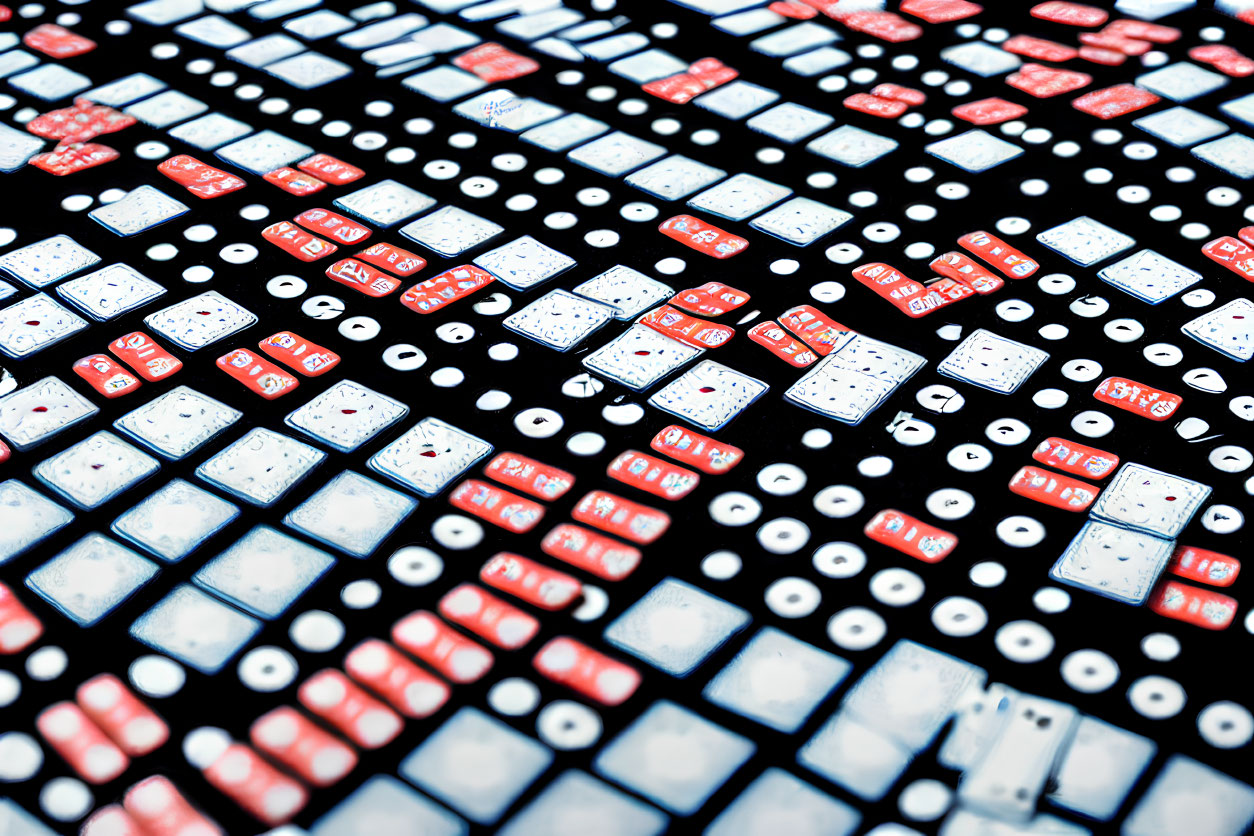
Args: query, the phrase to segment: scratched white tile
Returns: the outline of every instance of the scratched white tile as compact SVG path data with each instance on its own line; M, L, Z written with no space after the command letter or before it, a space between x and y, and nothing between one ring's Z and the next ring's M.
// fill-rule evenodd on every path
M164 287L126 264L113 264L89 274L65 282L57 288L57 293L76 307L98 321L107 321L144 305L167 293Z
M0 433L16 449L25 450L35 446L76 424L93 416L99 411L97 407L56 376L49 376L0 398Z
M264 428L254 428L235 442L201 464L195 471L197 476L215 486L254 505L268 507L276 502L301 481L326 458L327 454L303 442Z
M400 234L446 257L457 256L501 234L506 229L494 222L449 204L411 222L399 230Z
M284 524L355 558L364 559L370 557L384 540L413 512L419 503L407 495L347 469L340 473L285 517Z
M114 423L115 427L166 458L180 460L239 420L244 413L186 386L177 386L117 419Z
M647 388L691 360L702 355L704 350L692 347L666 336L645 325L634 323L627 330L583 359L582 364L590 370L636 390Z
M73 513L15 478L0 482L0 565L29 549L74 520Z
M7 253L0 257L0 269L33 288L41 288L101 262L100 256L80 244L68 235L58 234Z
M179 346L188 350L195 350L203 348L251 325L257 321L256 315L215 291L206 291L148 315L144 320L145 325Z
M528 235L485 253L474 259L474 264L488 271L499 281L516 290L525 290L553 278L576 264L574 259L544 244Z
M158 470L160 466L156 459L107 431L101 431L39 463L31 471L36 478L80 508L89 510L99 506L128 490Z
M403 418L410 410L405 404L353 381L341 380L286 416L285 424L336 449L346 452L354 450Z
M423 496L433 496L472 466L492 452L493 446L488 442L434 417L428 417L421 420L393 442L382 449L369 460L367 466Z
M66 338L88 326L86 321L61 305L44 293L40 293L14 303L0 311L0 350L9 357L20 358L34 354Z
M369 223L384 227L394 225L436 205L436 199L394 180L388 179L356 190L333 201L333 205L363 219Z
M724 427L766 392L769 387L764 382L715 361L705 359L650 397L649 404L707 430L715 431Z
M124 237L134 236L167 222L190 211L187 205L148 185L143 185L128 192L123 198L88 212L88 216L118 235Z

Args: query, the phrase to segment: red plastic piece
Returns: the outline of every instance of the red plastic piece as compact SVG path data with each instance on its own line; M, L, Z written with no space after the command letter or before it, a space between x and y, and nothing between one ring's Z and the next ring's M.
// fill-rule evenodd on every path
M403 617L393 625L391 633L393 641L400 647L427 664L454 683L465 684L479 680L490 670L494 662L493 654L481 645L448 626L433 613L420 610Z
M638 549L586 528L569 523L562 523L551 530L542 541L541 548L547 554L570 565L608 581L617 581L626 578L639 566L642 556Z
M345 658L345 669L350 676L382 697L402 715L413 718L425 718L439 710L447 701L451 693L450 688L435 676L415 664L387 642L377 639L367 639L352 649Z
M708 474L717 475L728 472L744 459L744 451L736 446L725 443L675 424L671 424L660 430L650 443L652 449Z
M923 522L905 513L892 509L886 509L876 514L864 527L864 533L871 540L928 563L937 563L949 555L957 545L958 539L955 535Z
M671 522L670 516L662 511L628 500L606 491L596 490L585 495L571 513L573 519L643 545L653 542L665 533Z
M534 657L533 664L537 671L552 681L565 685L586 697L608 706L621 705L635 692L641 681L641 676L634 668L611 658L570 637L557 637L545 644Z
M522 455L510 452L504 452L495 456L484 468L483 473L496 481L540 499L548 501L556 500L567 493L574 484L575 477L567 472Z
M582 593L582 586L575 578L516 554L502 552L487 561L480 570L479 577L482 582L496 589L511 594L532 605L544 610L555 611L566 608Z

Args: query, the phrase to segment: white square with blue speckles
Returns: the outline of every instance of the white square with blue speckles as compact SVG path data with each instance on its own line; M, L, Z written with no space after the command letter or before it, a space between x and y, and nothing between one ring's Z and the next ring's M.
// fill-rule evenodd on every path
M1217 90L1228 83L1227 77L1187 61L1181 61L1142 74L1136 77L1135 84L1165 98L1178 102L1189 101Z
M475 464L491 453L494 447L488 442L436 418L427 417L373 456L368 462L369 467L423 496L433 496Z
M610 307L619 321L633 319L639 314L674 295L674 289L625 265L616 265L608 270L576 286L572 291L576 294L602 303Z
M346 452L354 450L403 418L409 411L408 406L354 381L341 380L286 416L285 424L336 449Z
M362 559L368 558L417 506L418 502L407 495L347 469L334 477L308 499L290 512L284 519L284 524L351 556Z
M688 709L668 701L661 700L654 703L602 749L594 761L594 768L600 774L632 790L673 813L684 815L695 813L755 751L756 746L751 740L729 731ZM701 769L676 769L676 764L701 764Z
M114 610L158 573L158 566L150 560L98 533L90 533L30 573L25 584L68 618L81 626L91 626Z
M169 135L201 150L210 151L252 133L254 129L246 123L216 112L206 114L169 130Z
M16 479L9 479L0 483L0 565L21 554L73 521L75 514Z
M665 200L679 200L728 176L725 171L681 155L671 155L634 172L627 176L624 182L653 196Z
M253 313L215 291L206 291L148 315L143 321L147 326L177 345L188 350L195 350L206 347L255 323L258 319Z
M157 471L160 466L156 459L107 431L100 431L61 452L46 459L32 469L33 476L80 508L93 509L121 494Z
M145 73L136 73L89 91L82 96L99 104L115 107L120 107L164 90L167 86L165 82Z
M724 427L767 391L769 387L762 381L714 361L704 360L650 397L649 404L663 411L677 416L694 425L710 431L716 431Z
M1212 492L1210 485L1133 462L1127 462L1122 465L1091 507L1090 515L1095 518L1164 538L1175 538L1181 533Z
M1029 345L1006 338L984 329L976 329L936 366L939 373L1002 394L1011 394L1049 358L1048 353Z
M980 129L973 129L961 134L931 143L924 148L927 153L972 173L978 173L988 170L1023 154L1022 148Z
M0 124L0 172L10 173L17 170L24 166L30 158L42 150L45 144L45 140L25 132L17 130L7 125Z
M657 836L665 831L669 820L667 816L652 806L621 791L577 769L568 769L554 780L519 812L509 819L498 833L502 836L587 836L590 827L596 829L598 836ZM364 833L359 836L373 836Z
M68 428L97 414L99 409L87 399L57 377L49 376L0 398L0 433L15 448L22 451L32 448Z
M304 159L315 152L311 147L270 130L264 130L256 134L236 141L217 150L216 155L221 159L244 170L260 176L271 171Z
M107 321L142 306L166 293L166 288L125 264L113 264L81 277L66 281L57 288L57 293L76 307L98 321Z
M895 140L849 125L843 125L811 141L806 145L806 149L818 155L850 167L863 167L896 149L899 143Z
M1202 275L1150 249L1144 249L1098 271L1099 278L1141 300L1156 305L1176 295L1202 279Z
M1254 93L1250 93L1235 99L1222 103L1219 107L1222 112L1233 118L1254 126Z
M709 683L703 691L704 698L728 710L785 733L797 732L814 711L845 678L853 667L848 661L800 640L775 627L765 627L759 631Z
M827 836L851 836L857 829L862 817L858 809L823 792L777 767L770 767L731 802L713 821L702 836L739 836L759 832L760 822L787 823L788 831L795 834L823 834ZM875 836L912 836L916 832L903 827L899 830L874 829Z
M506 230L494 222L449 204L411 222L399 230L401 235L447 257L455 257L495 237Z
M558 288L506 318L503 323L506 328L559 351L568 351L613 319L614 310L605 305L582 297Z
M644 165L660 158L668 152L666 148L619 131L615 131L578 147L568 153L568 158L574 162L612 177L622 176Z
M686 204L692 208L732 220L744 220L764 210L792 194L791 188L745 173L739 173L689 199Z
M117 419L113 426L168 459L182 459L243 417L241 412L186 386L177 386Z
M1085 524L1050 570L1050 577L1059 582L1128 604L1139 605L1146 601L1174 548L1172 541L1117 525L1091 520Z
M465 836L467 829L466 821L397 779L385 774L375 774L310 825L309 836L381 836L389 832L397 834L418 833L428 836Z
M335 200L333 205L370 223L383 227L390 226L405 220L436 205L436 199L393 180L389 179L356 190Z
M262 507L270 507L304 478L328 455L312 446L264 428L254 428L241 438L200 465L195 471L197 476L213 485L250 503Z
M1017 69L1023 63L1018 56L982 41L969 41L962 44L945 48L939 52L942 60L981 77L987 77L1009 73Z
M608 124L580 113L571 113L523 132L520 136L522 140L554 152L564 151L594 138L606 132L609 128Z
M336 563L332 556L299 540L267 526L258 525L197 571L193 577L194 583L255 616L268 620L279 617L324 574Z
M666 578L633 604L606 628L604 636L607 643L675 677L688 676L731 637L749 624L751 617L747 611L692 585L674 578Z
M851 63L853 57L844 50L829 46L826 46L787 58L782 64L784 70L806 77L810 77L828 72Z
M583 359L582 364L590 370L636 390L647 388L689 361L702 355L705 350L692 347L664 335L649 326L633 323L627 330Z
M141 122L155 128L165 128L203 113L209 108L206 104L179 91L169 90L127 106L124 111L128 115L133 116Z
M174 31L181 36L201 44L218 49L225 49L239 45L249 40L252 36L246 29L219 15L211 14L175 26Z
M474 74L450 65L442 65L423 71L403 79L401 83L405 87L438 102L448 102L478 91L485 87L486 83Z
M1196 340L1240 362L1244 362L1254 358L1254 302L1246 298L1237 298L1190 321L1181 327L1181 331Z
M119 200L97 208L88 213L89 217L121 237L132 237L191 211L188 206L152 186L144 185L132 190Z
M133 624L129 632L135 639L165 654L206 674L214 674L236 655L261 628L261 622L221 602L189 584L181 584L142 615Z
M1039 233L1036 237L1037 241L1081 266L1090 266L1135 246L1135 239L1087 216L1082 216Z
M797 246L807 246L833 231L853 218L853 214L804 197L795 197L753 219L750 226Z
M1223 137L1194 147L1191 152L1195 157L1240 179L1254 179L1254 140L1242 134L1233 133Z
M485 253L474 259L474 264L488 271L498 280L516 290L525 290L544 282L571 268L575 263L574 259L544 244L528 235Z
M49 102L69 97L90 87L92 82L88 77L56 63L50 63L10 77L7 82L15 88L36 98Z
M255 68L259 68L305 51L305 45L288 36L277 33L263 36L226 51L227 58Z
M507 89L497 89L484 92L460 103L453 108L455 113L488 128L518 133L564 115L563 109L530 97L522 97Z
M609 64L607 68L611 73L627 79L639 85L684 72L688 69L688 64L670 53L658 48L650 48L617 60Z
M696 97L692 102L699 107L731 120L739 120L776 102L780 97L778 92L749 82L737 79Z
M402 776L474 822L486 825L494 824L553 761L553 752L541 743L475 708L463 707L436 729L402 761L398 770Z
M841 40L841 36L830 28L810 21L803 21L759 37L748 43L749 50L773 57L787 57Z
M59 234L9 252L0 257L0 269L13 276L30 287L41 288L96 264L101 260L97 254L79 244L67 235Z
M323 86L351 75L353 71L349 65L316 52L304 52L264 66L265 72L299 89L306 90Z
M175 562L183 559L239 516L241 510L235 505L181 479L174 479L118 517L110 527L115 533L167 562Z
M1228 131L1228 127L1225 123L1183 106L1176 106L1133 120L1134 126L1178 147L1186 147L1222 135Z
M834 118L827 114L790 102L784 102L752 117L745 123L748 127L782 142L794 144L828 127L834 122Z

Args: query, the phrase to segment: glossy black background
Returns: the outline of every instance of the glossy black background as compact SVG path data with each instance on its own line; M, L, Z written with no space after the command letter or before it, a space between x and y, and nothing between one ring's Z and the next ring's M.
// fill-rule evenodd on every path
M540 54L541 72L503 85L610 124L726 170L751 172L855 213L854 221L811 247L795 248L736 223L717 221L752 244L731 262L715 262L617 214L621 204L650 197L505 134L481 129L370 69L328 37L313 48L354 65L353 78L303 92L166 31L137 22L125 37L105 34L104 22L122 16L121 4L55 5L42 17L3 25L19 33L66 10L83 14L75 30L100 42L98 51L63 62L99 84L139 70L256 127L274 129L366 169L365 184L389 176L507 226L497 244L528 233L579 261L571 271L523 295L495 285L521 306L555 287L569 288L621 262L683 289L716 278L748 291L765 317L809 301L810 286L832 278L847 285L846 298L821 308L861 332L924 354L930 364L858 428L838 424L782 401L797 372L742 337L710 357L770 383L770 392L717 436L747 450L746 461L728 476L706 477L690 497L667 508L675 522L630 579L609 586L610 610L591 624L546 614L538 638L520 653L495 652L497 664L480 684L456 687L447 706L362 762L340 786L316 793L295 822L307 826L374 772L394 772L401 759L462 704L487 709L486 690L505 675L530 676L534 649L553 635L572 634L596 646L608 622L666 575L685 579L752 611L756 628L771 624L851 660L859 676L898 638L910 638L985 667L991 680L1054 699L1159 741L1160 753L1123 812L1170 752L1184 752L1246 781L1254 777L1247 755L1210 748L1196 732L1195 713L1215 699L1242 699L1249 637L1240 621L1217 635L1073 589L1071 609L1053 616L1035 612L1030 599L1083 519L1009 494L1005 482L1030 459L1031 443L1001 448L984 439L985 425L1010 416L1029 423L1033 439L1071 433L1070 416L1090 407L1093 383L1071 383L1059 373L1065 360L1086 356L1105 369L1185 396L1179 417L1202 417L1221 438L1191 444L1163 425L1118 412L1114 434L1092 442L1121 456L1211 484L1217 501L1251 511L1241 474L1219 474L1205 460L1214 445L1249 442L1249 427L1226 409L1229 397L1250 391L1246 369L1180 335L1179 326L1200 313L1174 298L1155 308L1121 293L1034 242L1033 234L1085 213L1203 274L1219 304L1248 291L1241 279L1205 259L1177 230L1186 220L1207 223L1217 237L1242 227L1241 208L1207 204L1206 189L1241 183L1163 142L1155 159L1136 163L1120 153L1126 141L1148 139L1124 117L1106 124L1070 108L1068 95L1044 101L941 63L937 51L960 40L951 23L925 27L925 37L840 69L871 66L883 80L921 88L920 73L939 68L973 83L971 94L954 98L933 87L921 112L932 120L965 102L996 95L1028 105L1027 123L1052 130L1054 139L985 174L972 175L924 155L933 136L840 108L846 92L826 93L709 25L706 17L664 2L633 0L617 8L639 32L662 20L680 24L678 37L653 43L688 61L713 55L791 100L900 141L900 149L863 169L847 169L794 147L781 165L761 165L752 152L774 141L691 105L672 107L589 61L580 86L559 86L553 76L570 65ZM402 545L430 543L429 525L448 509L444 496L421 500L417 512L366 562L344 556L321 582L252 642L289 648L302 668L296 684L275 694L254 694L240 683L232 664L211 678L191 670L180 694L150 703L172 726L171 742L95 793L99 807L150 773L162 772L233 834L263 831L186 765L178 744L196 725L217 725L244 740L251 720L280 703L295 703L295 686L366 636L385 637L393 621L414 609L428 608L502 548L538 557L540 540L589 488L619 489L603 475L605 465L624 448L641 449L671 417L649 408L640 424L619 428L600 418L603 406L647 399L611 383L597 397L575 401L560 394L561 382L583 370L577 361L627 326L617 321L567 356L511 335L467 301L422 318L389 299L361 297L259 239L261 228L354 189L334 186L311 198L295 198L247 174L248 188L210 202L196 200L131 152L150 137L213 164L214 158L142 125L97 140L123 151L119 161L59 179L30 166L1 180L0 221L18 231L15 247L65 232L104 258L130 264L170 289L160 301L8 366L22 386L54 373L98 404L101 414L38 448L14 455L0 472L35 485L29 469L173 385L186 384L245 411L244 420L181 462L162 462L161 472L0 569L0 575L45 622L45 638L69 652L70 668L52 683L23 679L22 697L2 713L4 728L33 732L34 714L102 670L120 675L145 649L126 635L135 618L256 522L273 524L344 467L367 473L364 460L425 415L434 415L493 442L577 473L577 488L551 507L546 521L524 537L490 529L481 545L463 553L444 551L445 573L428 587L407 588L388 576L385 558ZM191 470L256 424L283 431L282 417L342 377L360 382L410 404L409 417L353 454L336 453L271 510L242 505L242 517L188 559L162 568L154 581L94 628L78 630L21 586L27 573L89 530L105 531L119 514L176 475L195 481ZM944 253L961 233L992 227L1008 214L1030 219L1032 232L1007 239L1079 284L1071 295L1047 296L1029 278L919 321L907 320L824 257L825 246L849 240L915 278L929 278L926 263L905 258L904 245L925 240ZM71 363L141 325L144 314L211 287L258 313L257 326L189 356L175 380L114 401L103 401L70 371ZM696 832L768 765L779 765L864 811L864 827L898 819L894 793L869 806L795 765L795 751L836 708L844 689L836 690L795 736L776 733L704 702L699 692L750 634L736 637L684 681L647 668L641 690L623 706L602 711L606 742L656 698L673 699L758 742L758 752L694 818L675 821L674 832ZM274 402L264 402L212 367L216 356L287 327L344 355L341 368ZM1011 397L939 378L933 368L954 346L934 334L947 321L990 330L1047 349L1051 359ZM940 565L923 565L864 540L860 528L879 508L897 507L929 520L923 500L942 486L968 490L978 503L970 518L941 524L961 537L956 552ZM400 166L284 116L270 116L184 67L199 56L301 106L417 149L418 161ZM192 213L133 239L120 239L84 216L61 210L62 197L150 183L191 205ZM770 556L754 540L755 527L723 528L710 521L705 504L726 489L758 494L767 519L793 515L811 527L811 545L791 556ZM345 301L347 313L378 318L384 331L373 341L353 344L336 333L337 321L315 321L264 290L267 279L288 272ZM826 619L851 604L871 606L888 619L889 635L872 651L844 653L825 637ZM1168 721L1149 721L1131 711L1124 694L1133 680L1148 673L1174 677L1190 695L1185 711ZM1102 649L1121 664L1121 680L1104 694L1082 695L1065 686L1057 670L1063 655L1080 648ZM1040 621L1058 641L1048 660L1027 666L1007 661L992 645L997 626L1020 617ZM292 648L286 633L293 616L314 607L336 612L349 630L342 650L310 655ZM824 595L817 612L799 620L783 620L766 609L761 594L770 581L792 574L814 580ZM970 639L945 638L929 621L929 608L947 595L972 596L989 610L989 627ZM897 611L875 603L866 589L871 573L891 565L908 567L928 584L922 601ZM824 578L809 563L812 548L832 540L855 541L869 553L868 569L849 581ZM998 3L974 21L1073 44L1076 30L1029 18L1026 3ZM1203 26L1223 25L1234 45L1251 30L1211 10L1168 17L1185 35L1164 50L1180 61ZM866 494L866 507L851 519L828 520L810 506L812 494L830 484L853 484ZM753 478L760 467L778 460L805 467L810 483L794 497L762 496ZM527 440L511 424L515 412L546 405L565 416L565 429L550 440ZM1049 534L1033 549L1008 549L992 530L1010 514L1031 514ZM884 429L899 409L935 424L938 438L924 448L901 447ZM947 416L926 414L913 393L930 382L949 382L967 398L964 410ZM959 473L944 463L949 447L970 440L991 447L995 461L984 473ZM43 783L70 770L48 750L36 778L1 790L33 812ZM1248 530L1219 537L1192 523L1181 541L1246 558ZM708 581L698 567L703 556L724 547L740 553L745 569L729 582ZM398 341L416 344L430 356L422 370L399 374L381 362L383 348ZM344 583L376 578L384 595L374 609L352 612L338 601ZM1138 649L1143 635L1171 631L1184 647L1172 663L1150 662ZM1179 375L1200 365L1219 370L1231 388L1221 396L1189 389ZM583 460L564 450L564 439L583 429L601 432L609 442L600 454ZM996 590L972 586L967 568L985 559L1003 562L1010 575ZM1120 315L1144 322L1146 337L1127 345L1106 339L1101 325ZM1183 347L1184 363L1159 369L1142 358L1142 347L1163 340ZM1132 79L1140 69L1135 58L1119 69L1070 62L1095 77L1094 88ZM1249 91L1249 82L1235 81L1188 106L1218 118L1217 104ZM1037 313L1019 325L999 320L993 305L1013 296L1030 302ZM481 201L460 194L456 184L472 174L495 177L501 190ZM1085 294L1102 295L1113 307L1103 318L1079 319L1067 306ZM559 755L536 789L567 767L590 768L598 747ZM856 462L874 453L893 457L893 473L874 481L857 475ZM458 346L438 341L433 328L449 320L470 323L477 335ZM869 244L859 230L875 220L900 224L902 237L886 245ZM218 259L219 248L238 241L261 249L255 262L235 267ZM1056 411L1036 408L1030 393L1048 386L1066 390L1071 402ZM508 390L514 402L499 414L476 410L478 395L492 388ZM903 778L934 777L957 784L928 751ZM467 380L455 389L437 389L427 377L442 365L462 368ZM438 182L421 173L434 158L458 162L462 176ZM615 249L590 248L582 237L593 229L617 229L623 238ZM832 430L834 444L817 452L801 446L801 433L815 426ZM523 153L529 166L517 174L494 170L490 160L504 151ZM1150 203L1121 205L1114 190L1129 183L1148 186ZM585 186L609 188L611 200L601 207L582 207L574 194ZM192 223L213 223L220 234L207 244L191 243L180 232ZM191 264L209 264L217 275L206 285L189 285L180 275ZM505 339L521 348L512 363L489 361L486 348ZM933 191L946 180L970 185L970 197L951 203ZM1185 217L1168 225L1148 219L1150 206L1180 205ZM550 230L542 218L561 209L579 215L574 229ZM916 202L941 210L931 223L911 223L902 212ZM145 249L168 240L181 251L170 263L149 261ZM650 112L631 118L615 111L623 97L645 97ZM804 180L813 171L833 171L840 180L831 190L812 190ZM651 266L667 255L687 260L680 276L659 276ZM510 212L503 202L521 191L540 199L533 212ZM658 137L648 125L664 115L684 122L678 135ZM1088 137L1099 126L1123 130L1125 141L1104 147ZM1051 182L1045 197L1024 197L1017 184L1032 176ZM1035 330L1054 321L1071 328L1068 339L1049 344ZM180 44L177 59L155 62L147 50L162 40ZM542 166L559 166L567 175L558 185L539 185L532 176ZM875 207L852 210L846 197L865 188L880 195ZM599 104L583 94L593 84L612 84L620 98ZM723 141L703 148L687 139L698 127L716 128ZM395 103L393 116L373 119L361 110L373 98ZM1109 185L1089 186L1081 172L1098 165L1115 172ZM244 222L237 210L253 202L272 208L266 221ZM1054 141L1080 141L1083 153L1068 160L1049 153ZM432 133L410 137L402 124L419 115L436 123ZM432 258L421 279L473 257L491 244L455 260ZM1193 183L1171 183L1164 172L1176 164L1196 169ZM889 60L902 52L921 57L917 70L896 72ZM919 164L936 171L931 182L911 184L902 172ZM278 28L237 13L229 16L258 36ZM768 266L780 257L800 260L797 273L777 277ZM453 149L445 140L459 130L479 136L470 150ZM534 675L546 702L573 694ZM5 87L20 103L2 115L9 124L22 106L50 109ZM845 35L844 49L877 42L830 24ZM534 736L534 716L504 720ZM372 240L407 245L395 232L378 231ZM25 653L0 662L20 674ZM491 41L490 25L465 26ZM684 209L662 205L658 221ZM1228 592L1243 599L1243 577Z

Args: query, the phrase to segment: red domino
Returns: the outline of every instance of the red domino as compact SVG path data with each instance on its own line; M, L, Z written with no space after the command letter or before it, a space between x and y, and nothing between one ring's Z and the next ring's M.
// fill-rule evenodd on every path
M119 678L106 672L85 682L76 690L76 701L85 714L129 756L140 757L156 750L168 740L169 730L165 722L145 704L134 695Z
M545 644L534 657L533 665L542 675L604 705L615 706L624 702L635 692L641 681L641 675L633 668L611 658L570 637L557 637Z
M345 669L351 677L377 693L405 717L424 718L431 715L446 703L451 693L449 687L433 675L416 665L388 643L378 639L367 639L356 646L345 658Z
M582 593L582 585L574 578L516 554L503 552L496 555L484 564L479 575L481 581L489 586L515 596L528 603L541 609L555 611L568 607Z
M443 617L504 649L513 650L524 646L536 635L540 626L539 621L529 614L473 584L463 583L448 592L440 599L438 610Z
M448 626L433 613L421 610L409 614L395 623L391 633L393 641L400 647L435 669L454 683L463 684L476 681L484 676L491 668L494 662L493 654L482 646Z
M305 708L334 727L361 748L370 750L385 746L403 730L403 721L393 710L369 694L336 669L324 669L310 677L298 690L298 699Z
M250 740L258 750L274 759L313 786L322 787L333 785L352 771L358 760L355 752L348 746L289 706L281 706L256 719L250 728Z

